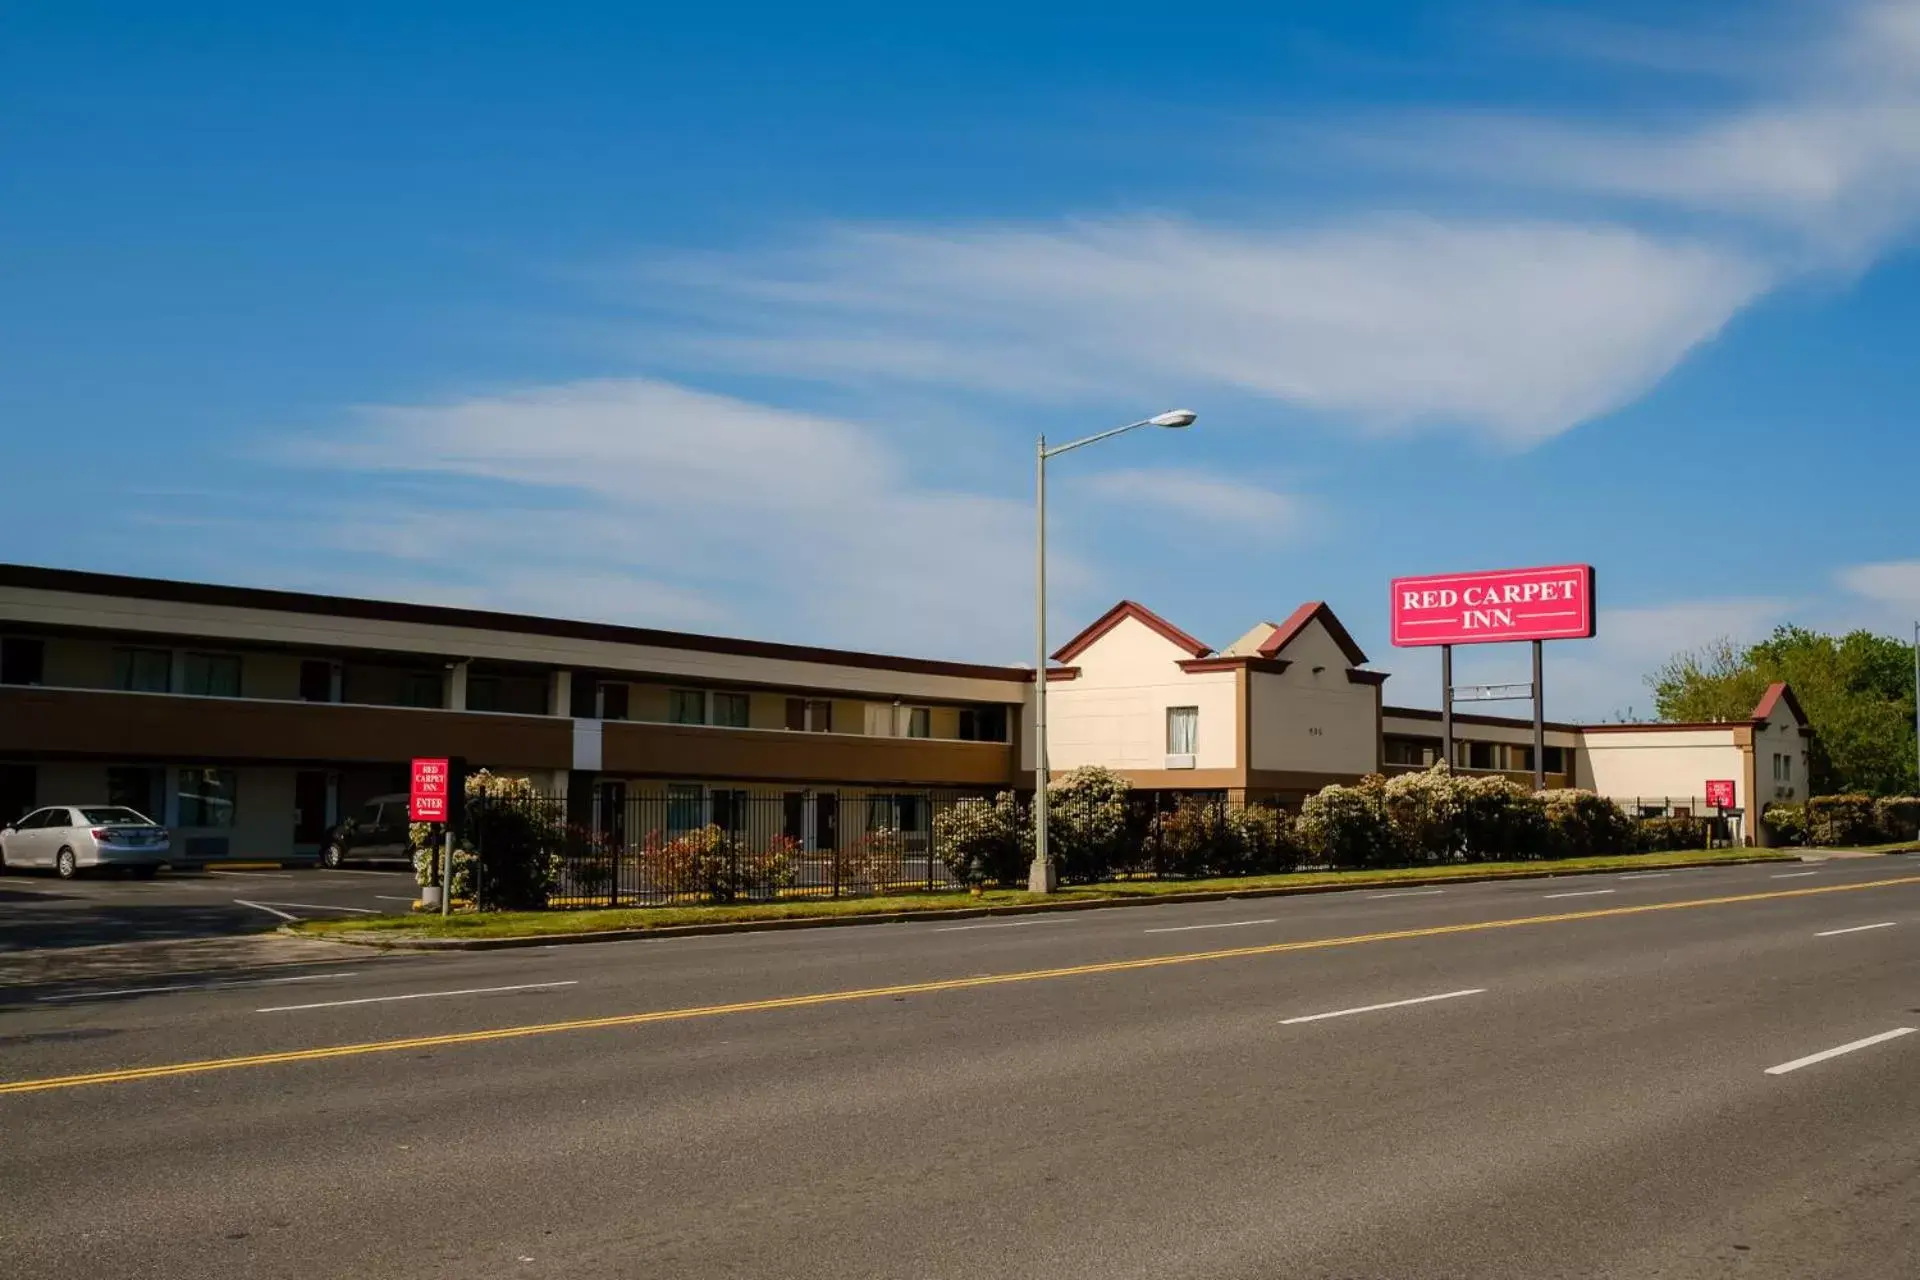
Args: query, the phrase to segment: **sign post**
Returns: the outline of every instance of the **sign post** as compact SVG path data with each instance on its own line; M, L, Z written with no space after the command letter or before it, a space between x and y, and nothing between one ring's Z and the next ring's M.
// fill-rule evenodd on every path
M464 789L464 769L459 762L449 758L413 758L410 771L409 813L410 821L441 824L443 832L439 882L441 911L444 917L450 913L452 859L459 794L456 789Z
M1397 647L1437 647L1441 648L1443 757L1452 767L1454 691L1451 654L1454 645L1530 641L1532 646L1532 681L1528 691L1533 703L1532 769L1536 791L1545 788L1544 754L1543 641L1592 638L1596 623L1594 572L1590 565L1567 565L1461 574L1398 578L1391 583L1391 642ZM1481 694L1481 700L1499 700L1490 692Z

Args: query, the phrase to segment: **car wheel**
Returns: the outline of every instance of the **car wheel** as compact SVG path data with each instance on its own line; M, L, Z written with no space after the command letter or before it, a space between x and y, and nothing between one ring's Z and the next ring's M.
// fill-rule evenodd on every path
M319 857L318 865L327 869L337 869L341 866L343 859L343 851L337 843L330 843L324 847Z
M72 849L63 847L57 854L55 867L58 877L65 880L72 880L78 876L80 870L77 858Z

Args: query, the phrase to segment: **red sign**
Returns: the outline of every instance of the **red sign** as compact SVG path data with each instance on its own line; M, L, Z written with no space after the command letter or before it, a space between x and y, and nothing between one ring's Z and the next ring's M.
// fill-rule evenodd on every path
M1391 642L1398 647L1588 638L1595 634L1594 575L1590 565L1574 565L1394 579L1391 588Z
M443 822L447 820L450 785L450 761L445 758L416 758L411 761L410 820L416 822Z
M1727 809L1736 808L1736 788L1734 780L1708 780L1705 785L1705 795L1706 803L1709 807Z

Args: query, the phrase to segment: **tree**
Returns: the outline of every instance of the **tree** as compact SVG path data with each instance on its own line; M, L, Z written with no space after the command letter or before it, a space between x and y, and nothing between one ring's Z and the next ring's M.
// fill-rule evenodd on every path
M1794 626L1781 626L1767 640L1742 648L1729 639L1717 640L1697 650L1676 654L1647 678L1660 719L1671 721L1745 721L1771 682L1785 681L1792 687L1816 734L1810 749L1811 785L1815 792L1858 791L1883 795L1916 789L1913 657L1904 642L1860 629L1839 637Z

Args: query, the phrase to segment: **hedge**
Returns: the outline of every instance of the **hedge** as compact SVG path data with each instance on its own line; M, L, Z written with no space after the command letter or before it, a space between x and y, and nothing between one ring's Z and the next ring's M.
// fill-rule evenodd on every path
M1786 845L1808 844L1823 847L1920 841L1920 797L1904 796L1874 798L1860 793L1810 797L1804 805L1774 804L1767 807L1761 817L1775 843Z

